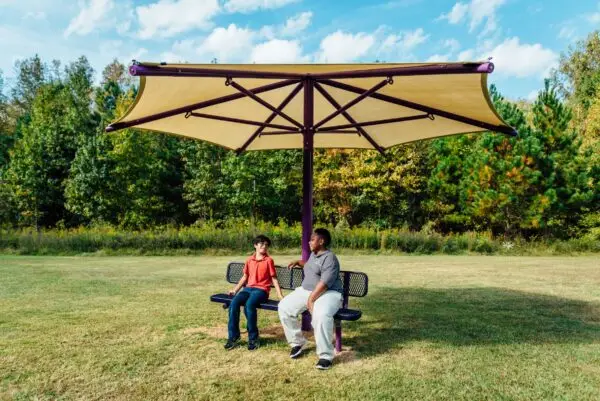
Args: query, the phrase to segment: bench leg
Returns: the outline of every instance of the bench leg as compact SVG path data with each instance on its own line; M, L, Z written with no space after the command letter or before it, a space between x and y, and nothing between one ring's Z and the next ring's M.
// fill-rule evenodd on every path
M335 348L337 353L341 352L342 348L342 333L341 320L336 320L335 323Z
M302 313L302 319L301 330L304 331L312 331L313 329L311 323L311 316L309 312L307 311L306 311Z

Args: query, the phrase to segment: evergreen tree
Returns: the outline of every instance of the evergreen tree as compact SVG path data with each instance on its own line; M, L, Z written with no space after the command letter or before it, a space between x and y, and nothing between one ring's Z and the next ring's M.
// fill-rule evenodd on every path
M461 232L472 227L472 221L470 216L466 211L460 201L460 187L463 177L466 173L465 164L466 158L473 153L478 136L474 135L460 135L452 137L437 139L432 142L428 158L428 162L430 169L430 174L427 184L428 197L423 206L428 221L432 223L437 230L444 232Z
M495 133L480 134L471 152L465 156L462 177L459 184L459 202L464 213L469 216L473 227L479 230L492 230L495 234L503 233L510 236L517 234L522 224L522 211L527 208L527 201L532 194L530 180L539 179L539 173L531 168L533 161L531 153L531 133L524 114L515 104L507 101L497 92L496 88L492 85L490 93L496 108L505 121L519 132L519 136L514 138Z
M119 101L128 102L135 94L134 89L128 85L122 75L125 74L125 67L115 60L103 70L103 79L99 87L95 89L93 97L94 111L97 116L97 123L95 127L90 127L89 134L80 136L78 150L72 165L65 192L66 198L66 208L80 218L83 223L105 223L118 224L117 215L120 206L113 192L115 191L111 174L115 167L115 163L111 155L113 144L110 137L104 132L104 128L115 119L116 108Z

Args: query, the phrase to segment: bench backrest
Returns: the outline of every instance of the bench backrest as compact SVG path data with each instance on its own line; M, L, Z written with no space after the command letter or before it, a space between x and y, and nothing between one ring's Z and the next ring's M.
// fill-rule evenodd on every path
M366 296L368 292L368 276L364 273L360 272L340 271L340 277L343 287L343 292L344 298L349 296L360 297ZM295 289L301 285L303 277L303 269L289 269L286 267L276 266L277 277L281 287L284 289ZM229 283L235 284L239 281L243 274L244 263L240 262L230 262L227 268L226 279Z

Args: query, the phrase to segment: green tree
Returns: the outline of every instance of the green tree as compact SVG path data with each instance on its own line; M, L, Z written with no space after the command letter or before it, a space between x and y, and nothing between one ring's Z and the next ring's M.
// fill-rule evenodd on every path
M296 222L300 215L301 191L301 153L297 151L271 151L249 152L239 155L211 144L190 141L185 145L184 158L186 171L185 188L185 198L189 203L190 212L199 219L206 220L214 219L223 220L229 217L251 218L272 221L282 219Z
M529 181L539 178L539 173L531 168L534 149L530 149L531 133L524 114L516 104L506 101L497 91L493 85L490 92L495 107L507 123L517 129L519 136L514 138L494 133L487 133L479 136L471 152L464 157L463 176L459 185L459 197L462 210L470 218L472 226L477 229L490 229L498 234L513 235L517 234L522 224L522 211L528 208L527 201L533 193Z
M595 100L600 89L600 31L596 30L588 35L586 39L578 41L574 47L571 47L567 53L561 55L559 66L552 76L557 85L562 95L567 98L575 113L575 124L581 127L587 118L589 110Z
M71 224L72 215L66 210L64 192L67 177L78 147L82 140L98 123L90 111L92 83L91 79L93 71L84 57L66 67L65 81L53 81L42 85L38 88L31 104L28 121L23 125L22 134L14 149L7 177L21 215L21 223L38 226L53 226L60 222L64 224ZM37 61L32 65L39 66Z
M589 205L594 196L594 188L580 155L581 140L570 127L571 112L559 99L555 89L546 80L545 89L541 91L533 106L533 127L527 127L523 113L515 105L506 101L494 89L492 93L497 109L506 120L519 131L519 138L508 138L492 134L483 135L472 154L465 161L466 174L461 183L461 201L465 209L472 217L478 228L491 228L494 232L514 235L519 233L552 236L561 236L571 234L581 216L582 209Z
M417 143L394 147L388 150L384 156L372 150L327 150L319 151L315 159L315 215L317 220L334 224L365 224L380 227L387 227L398 224L405 224L413 228L418 227L424 222L421 204L426 194L426 183L428 174L426 166L427 143Z
M66 208L86 223L105 223L118 224L117 215L120 208L111 174L115 168L115 162L112 156L113 144L109 135L104 133L104 128L115 119L115 112L119 101L132 98L135 92L123 76L126 72L125 67L116 60L104 68L103 77L99 87L95 89L93 96L97 121L96 127L90 127L90 131L85 135L80 136L78 149L71 168L65 191L66 199ZM85 77L81 77L78 81L85 82Z
M452 137L437 139L432 142L428 158L430 169L430 174L427 184L427 200L422 204L428 219L440 232L460 232L472 227L471 217L464 209L460 201L460 188L463 178L466 173L465 164L467 157L473 153L479 135L460 135Z

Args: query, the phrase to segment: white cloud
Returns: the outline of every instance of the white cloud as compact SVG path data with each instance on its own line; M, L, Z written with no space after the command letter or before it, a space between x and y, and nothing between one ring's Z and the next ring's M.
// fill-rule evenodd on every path
M43 11L38 11L34 12L32 11L28 11L23 18L27 20L28 19L38 20L42 20L46 19L46 13Z
M444 40L443 45L445 47L449 49L451 51L449 52L454 52L460 49L461 46L460 45L459 41L453 38L448 39Z
M193 29L209 29L212 25L211 19L220 12L220 8L218 0L205 0L201 1L193 0L159 0L158 2L145 6L136 7L136 11L141 29L138 34L140 38L147 39L155 37L169 37Z
M313 14L312 12L304 12L288 19L284 25L281 30L281 36L294 36L301 32L308 27L311 21Z
M298 40L284 40L278 36L283 34L283 29L288 27L288 33L302 29L307 25L307 16L301 14L290 19L294 21L277 27L271 26L265 26L257 31L231 24L226 27L217 27L207 36L199 40L189 39L175 42L170 50L162 54L163 60L169 62L185 60L196 60L199 56L204 61L216 59L221 63L244 62L277 62L281 63L286 62L308 61L307 57L302 55L302 48ZM255 44L262 39L263 43ZM311 13L307 13L309 19Z
M526 97L526 101L527 100L531 102L535 101L537 99L539 92L539 90L534 90L530 92L529 93Z
M64 33L64 37L68 37L72 34L85 35L91 32L95 28L97 24L101 22L108 13L114 6L113 0L90 0L90 2L83 5L78 15L70 21L69 25Z
M411 31L402 32L399 34L393 34L389 35L384 39L380 41L381 43L377 51L378 55L392 58L407 57L411 50L428 40L429 36L424 34L424 30L421 28Z
M593 24L597 24L600 23L600 12L597 12L586 16L586 18L589 22Z
M470 28L470 33L486 19L486 25L482 34L496 30L496 10L507 1L505 0L472 0L469 11L471 17Z
M443 14L437 19L447 19L450 24L456 24L462 21L466 15L469 9L469 5L465 4L459 2L454 5L451 11L447 14Z
M521 44L518 37L513 37L504 41L493 49L490 54L493 58L494 63L498 74L520 77L543 77L548 75L551 69L557 65L558 59L558 54L549 49L544 48L539 44Z
M256 33L248 29L238 27L234 24L230 24L227 28L220 27L213 30L197 49L199 54L217 58L219 62L229 62L233 60L238 60L247 57L247 52L252 46Z
M287 19L284 24L276 25L266 25L260 28L258 32L258 36L268 39L275 39L279 36L284 37L295 37L307 28L310 24L313 14L312 12L303 12Z
M278 28L275 26L271 25L262 26L258 33L259 36L265 38L270 39L274 39L277 35Z
M182 55L174 53L175 52L165 52L161 53L160 57L161 61L168 63L184 63L189 61L182 57Z
M308 57L302 55L302 48L298 40L288 40L274 39L267 42L256 45L252 50L249 62L257 63L287 63L306 62L308 61Z
M407 32L402 35L402 40L401 44L404 49L409 50L424 42L428 39L429 35L424 35L424 32L422 28L419 28L411 32Z
M426 62L446 62L449 60L450 56L451 55L445 54L434 54L427 59Z
M116 30L119 35L126 36L134 36L133 32L130 31L132 24L136 19L136 15L135 10L130 3L121 3L121 9L118 10L118 17L115 21Z
M184 39L186 40L177 41L174 43L169 51L162 52L160 55L160 60L168 63L187 62L197 62L197 51L201 43L191 39Z
M148 50L144 48L140 48L134 52L130 55L130 59L133 60L140 60L142 56L148 53Z
M105 57L113 57L117 54L118 54L124 43L120 40L109 40L104 42L100 43L99 50Z
M577 29L573 27L568 25L564 25L560 30L558 36L559 39L565 39L570 41L575 39L577 35L576 30Z
M472 61L474 57L475 52L471 49L467 49L459 53L457 59L459 61Z
M320 62L329 63L338 63L349 62L367 54L375 42L375 35L363 33L352 34L343 32L338 30L324 38L321 42L318 58Z
M227 11L232 13L236 12L245 13L249 13L259 9L272 9L279 8L292 3L299 1L300 0L228 0L224 6Z
M454 5L451 11L447 14L442 14L437 20L445 19L452 24L457 24L463 21L468 14L469 21L469 31L472 32L485 21L485 26L483 32L483 34L494 31L497 27L496 18L496 12L498 8L504 4L507 0L471 0L471 3L463 3L459 2Z

